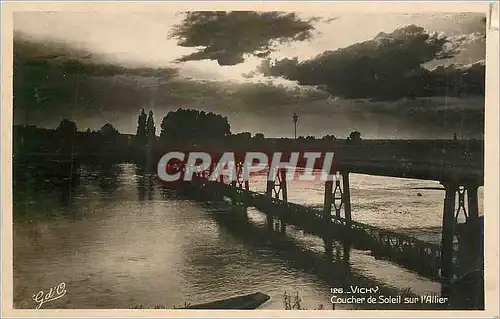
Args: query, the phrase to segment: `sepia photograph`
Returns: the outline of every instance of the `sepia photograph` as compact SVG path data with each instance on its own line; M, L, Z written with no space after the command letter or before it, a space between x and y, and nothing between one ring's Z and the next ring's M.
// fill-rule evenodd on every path
M297 310L485 310L485 124L487 113L486 93L488 13L477 11L398 11L375 9L370 11L336 10L334 6L287 10L285 5L243 11L226 4L223 10L188 10L166 5L155 11L145 5L132 10L71 10L20 10L12 12L12 106L12 126L12 153L5 155L12 163L12 181L1 180L12 190L12 308L18 310L74 309Z

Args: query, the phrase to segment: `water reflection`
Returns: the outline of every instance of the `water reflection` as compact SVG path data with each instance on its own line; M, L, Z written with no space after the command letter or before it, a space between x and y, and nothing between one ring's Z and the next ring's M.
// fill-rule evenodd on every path
M137 165L135 171L135 178L137 187L138 195L138 199L141 201L148 200L152 200L154 195L155 187L155 177L151 174L147 168L141 165Z
M103 193L109 196L113 195L118 189L120 186L120 182L119 178L123 172L121 166L114 164L102 164L97 170L99 175L98 180L98 184L101 189Z
M51 162L40 164L35 166L24 163L13 162L13 192L14 218L23 218L30 219L38 217L46 218L50 219L57 216L70 214L75 192L76 194L81 185L81 165L75 162ZM42 210L43 217L33 213L37 212L36 206L42 206L47 203L53 204L48 209ZM57 197L57 203L52 199ZM60 209L53 209L56 207Z
M260 253L262 258L274 259L278 257L282 267L291 267L311 274L320 278L332 287L348 287L353 284L362 287L380 286L381 292L391 295L397 294L398 290L352 271L349 259L349 247L337 242L330 243L331 248L329 253L319 254L299 244L282 232L279 227L270 233L267 225L259 225L251 220L249 221L241 212L241 208L228 207L221 204L216 208L214 204L203 206L210 210L210 215L222 229L241 241L255 253ZM269 255L261 254L264 247L268 249ZM334 249L337 253L335 256L331 253ZM400 304L393 307L398 308ZM232 275L237 276L238 272Z
M329 303L329 286L379 284L380 280L367 276L378 266L364 265L363 273L353 267L353 262L359 262L360 254L339 243L327 238L323 239L324 248L314 252L310 243L296 239L303 238L293 227L273 218L267 224L265 215L251 208L237 207L216 200L198 202L166 188L156 188L155 179L142 168L131 165L79 165L71 167L60 166L45 168L35 167L18 168L15 173L14 208L14 245L15 299L16 307L31 308L31 294L65 279L72 297L53 307L72 308L128 308L135 304L163 304L170 307L188 302L204 302L243 293L259 291L270 294L273 299L264 306L278 309L282 309L281 298L284 291L293 292L299 289L303 298L313 303L310 308L316 307L318 303ZM31 224L18 217L30 213ZM403 280L391 279L403 285L409 285L402 275ZM394 294L396 290L386 286L388 293Z

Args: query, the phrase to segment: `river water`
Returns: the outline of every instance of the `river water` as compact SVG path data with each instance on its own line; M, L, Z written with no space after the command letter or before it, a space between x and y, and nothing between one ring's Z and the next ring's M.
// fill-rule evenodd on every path
M35 308L31 296L42 290L48 290L64 281L68 293L63 298L44 304L42 308L118 308L125 309L140 305L147 307L162 305L168 308L220 299L259 291L272 296L262 309L283 309L283 293L300 294L304 308L313 309L321 305L331 309L330 290L346 284L337 278L355 278L364 285L385 285L396 291L408 288L419 294L440 292L440 285L387 261L374 259L368 252L352 250L347 268L332 266L332 277L320 276L307 261L294 260L306 251L323 254L323 240L291 228L286 232L298 249L292 254L273 243L262 226L266 216L250 207L248 214L252 228L235 227L228 215L228 205L197 202L160 187L155 180L133 164L113 165L84 165L68 169L54 166L35 167L29 165L15 166L13 226L14 256L14 308ZM352 214L354 220L412 235L421 239L439 243L444 191L433 189L441 186L436 182L350 174ZM305 205L322 207L324 186L321 182L292 182L288 184L289 201ZM265 188L265 177L257 176L250 182L251 190L263 192ZM480 187L480 215L482 211L483 192ZM363 306L337 305L337 309ZM68 174L73 169L76 173Z

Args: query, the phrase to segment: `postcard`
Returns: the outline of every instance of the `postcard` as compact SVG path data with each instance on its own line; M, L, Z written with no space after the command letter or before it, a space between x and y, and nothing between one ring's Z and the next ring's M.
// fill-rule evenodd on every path
M205 317L348 316L498 316L498 5L487 2L216 2L53 2L2 3L2 317Z

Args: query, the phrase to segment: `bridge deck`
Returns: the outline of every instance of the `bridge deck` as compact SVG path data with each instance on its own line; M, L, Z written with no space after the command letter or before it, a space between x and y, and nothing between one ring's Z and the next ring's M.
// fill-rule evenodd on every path
M206 142L201 145L191 144L171 144L158 142L151 151L152 170L156 170L156 164L162 155L170 151L178 151L191 152L196 151L205 152L218 156L226 152L232 152L241 158L248 152L262 152L268 154L279 152L284 153L284 158L292 152L335 152L334 165L340 170L356 173L373 175L430 180L445 182L470 183L480 185L484 185L484 141L477 140L465 141L439 140L435 141L417 140L365 140L356 142L312 140L266 139L258 141L236 141L229 139L224 141ZM15 154L14 159L27 158L40 161L57 160L61 162L78 161L91 158L106 160L106 154L100 153L90 154L76 151L71 154L45 153L23 153Z
M155 151L159 159L167 150L194 151L206 152L216 156L228 152L234 152L241 162L247 152L261 152L267 154L273 154L280 151L283 155L283 161L287 160L292 152L318 152L323 153L334 152L334 166L339 169L355 173L405 178L433 180L445 182L469 183L483 185L484 181L484 141L478 140L455 141L451 140L366 140L351 142L344 140L332 141L316 140L265 139L258 141L242 141L208 142L201 145L181 145L159 146ZM299 162L299 166L303 166L304 162Z

